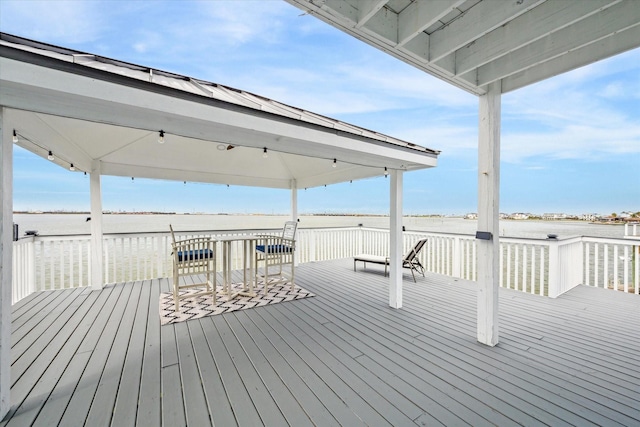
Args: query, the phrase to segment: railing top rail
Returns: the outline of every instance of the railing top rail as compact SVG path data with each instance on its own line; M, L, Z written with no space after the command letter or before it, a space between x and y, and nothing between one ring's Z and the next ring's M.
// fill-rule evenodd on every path
M605 243L621 245L631 245L636 246L636 245L640 246L640 236L634 237L613 238L603 237L588 237L586 236L581 239L586 242L597 243Z
M541 245L560 244L558 245L572 244L580 241L626 245L640 245L640 235L636 238L617 238L582 236L573 236L554 239L546 238L498 236L501 241L507 243L534 244ZM255 234L263 234L279 232L282 228L257 228L255 229L193 230L180 230L175 233L180 236L191 235L218 235ZM24 236L18 242L58 241L89 240L91 234L70 234L68 235L46 235ZM311 232L351 231L358 230L389 233L389 228L354 226L347 226L345 227L318 227L298 228L302 233ZM417 230L405 230L404 233L408 235L436 236L474 240L475 236L470 234ZM168 231L108 233L104 233L104 238L151 237L169 235Z

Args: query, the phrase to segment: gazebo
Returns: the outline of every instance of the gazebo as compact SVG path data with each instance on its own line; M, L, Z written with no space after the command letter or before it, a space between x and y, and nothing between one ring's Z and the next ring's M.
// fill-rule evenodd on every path
M103 278L101 176L106 175L290 189L292 218L297 218L297 189L385 175L390 175L390 213L394 231L390 253L392 271L389 302L392 307L401 308L402 196L403 172L437 166L437 151L294 107L254 94L222 85L0 33L0 151L2 200L0 222L1 236L1 298L0 384L2 389L0 419L6 413L9 398L12 262L12 147L14 143L65 168L90 175L92 231L91 256L91 287L101 290Z

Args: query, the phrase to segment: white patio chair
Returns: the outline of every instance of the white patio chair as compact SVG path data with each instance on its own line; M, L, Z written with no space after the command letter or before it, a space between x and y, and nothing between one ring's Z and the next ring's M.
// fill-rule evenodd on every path
M281 236L269 235L259 235L256 244L256 263L258 268L256 273L257 281L264 281L264 294L266 295L269 286L279 283L291 283L291 289L293 290L295 286L294 281L295 271L294 267L295 249L295 235L297 227L297 221L287 221L284 226ZM259 271L260 263L263 263L263 270Z
M180 299L206 295L212 295L213 303L216 304L216 241L212 239L203 237L180 240L176 240L173 228L169 225L171 231L172 243L173 275L173 294L176 312L180 311L179 303ZM204 288L203 292L192 293L180 296L179 290L189 288Z

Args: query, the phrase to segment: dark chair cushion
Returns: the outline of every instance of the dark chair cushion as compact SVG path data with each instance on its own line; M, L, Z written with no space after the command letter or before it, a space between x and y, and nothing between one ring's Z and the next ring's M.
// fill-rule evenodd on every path
M291 253L292 251L292 247L287 245L268 245L267 248L267 253ZM265 245L256 245L256 250L263 253L265 252Z
M178 251L178 262L198 260L212 258L213 256L213 251L206 249L199 249L201 250L189 251Z

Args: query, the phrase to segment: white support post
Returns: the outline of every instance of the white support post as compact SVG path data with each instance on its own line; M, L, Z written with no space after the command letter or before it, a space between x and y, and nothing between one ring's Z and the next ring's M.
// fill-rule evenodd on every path
M99 290L103 288L103 242L102 219L101 179L101 163L97 161L93 164L90 176L91 219L91 286L93 290Z
M0 179L1 199L2 203L0 207L0 421L7 414L10 408L10 387L11 357L10 353L11 345L11 320L13 245L13 153L12 129L5 125L6 117L6 109L0 109Z
M296 180L291 180L291 220L294 221L298 221L298 199L297 184Z
M402 195L403 183L403 171L391 170L390 175L390 247L389 253L390 257L389 273L390 275L389 298L389 305L393 308L402 308L402 267L403 245L402 222L402 207L403 199Z
M478 341L489 346L496 346L499 340L498 319L499 269L499 194L500 172L500 147L501 85L500 81L489 84L487 93L479 97L479 134L478 177L478 229L479 233L477 243L478 252L477 307L477 337Z
M298 203L297 180L291 180L291 220L298 222ZM296 245L298 248L294 253L294 267L299 265L299 245L296 242Z

